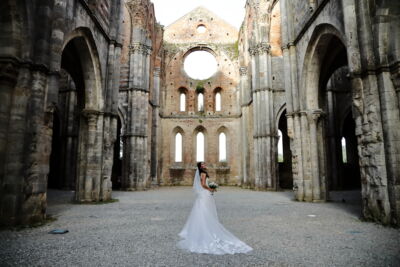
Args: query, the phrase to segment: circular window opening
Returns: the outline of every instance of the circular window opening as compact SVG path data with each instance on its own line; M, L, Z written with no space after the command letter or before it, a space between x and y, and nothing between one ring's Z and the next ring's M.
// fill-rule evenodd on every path
M184 61L184 69L188 76L193 79L200 80L204 80L209 78L214 75L217 70L217 61L215 57L210 53L206 51L194 51L187 56Z
M207 28L203 25L199 25L197 28L197 32L201 34L206 32Z

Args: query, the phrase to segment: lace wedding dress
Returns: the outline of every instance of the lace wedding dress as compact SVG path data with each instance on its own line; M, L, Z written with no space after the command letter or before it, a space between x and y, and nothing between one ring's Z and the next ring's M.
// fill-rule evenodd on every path
M218 219L217 212L214 199L210 192L201 186L199 170L197 170L195 176L193 187L196 194L196 199L188 219L179 236L184 239L177 244L182 249L197 253L215 254L219 255L224 254L247 253L253 249L247 245L225 229Z

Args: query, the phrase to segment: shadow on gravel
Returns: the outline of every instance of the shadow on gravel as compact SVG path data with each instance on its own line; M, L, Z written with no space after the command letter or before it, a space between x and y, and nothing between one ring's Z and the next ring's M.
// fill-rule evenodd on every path
M329 194L329 203L331 203L331 205L336 206L341 209L345 211L351 215L355 216L360 219L361 219L362 215L362 204L361 191L357 190L353 190L355 191L330 191Z
M47 214L50 214L56 217L66 211L72 208L72 202L74 198L74 191L65 191L61 190L49 189L47 193Z

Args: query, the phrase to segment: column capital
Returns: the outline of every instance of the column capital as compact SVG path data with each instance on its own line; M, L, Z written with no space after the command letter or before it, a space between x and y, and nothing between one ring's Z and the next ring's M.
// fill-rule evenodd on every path
M267 53L268 54L270 53L271 47L270 43L265 42L261 42L249 48L249 53L253 56Z
M136 53L134 52L140 53L144 55L151 55L152 49L152 47L141 43L135 42L130 45L129 46L129 51L132 53Z
M85 117L89 119L87 120L92 120L93 118L97 119L98 116L102 114L103 114L103 113L97 110L89 109L84 109L81 114Z
M154 76L156 77L160 77L161 69L160 67L155 67L153 71Z
M240 70L240 76L247 76L248 69L246 68L248 67L240 67L239 72Z
M321 117L325 114L322 109L318 109L314 110L309 110L306 112L307 116L308 119L311 124L313 123L317 123L320 117Z

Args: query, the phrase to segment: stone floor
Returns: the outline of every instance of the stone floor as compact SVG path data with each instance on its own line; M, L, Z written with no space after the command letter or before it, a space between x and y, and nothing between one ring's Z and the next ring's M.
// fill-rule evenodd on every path
M183 226L193 204L193 196L190 187L160 188L145 192L114 192L114 196L119 202L103 205L78 205L69 203L73 192L57 191L50 191L48 212L59 219L43 227L18 231L0 231L0 266L244 266L400 266L400 231L372 223L360 222L359 217L360 211L359 194L355 192L337 192L332 194L333 202L325 203L304 203L292 201L292 192L257 192L235 188L223 187L215 196L220 219L227 229L254 248L250 254L216 256L187 253L176 248L177 234ZM68 228L69 233L62 235L52 235L47 233L54 228Z

